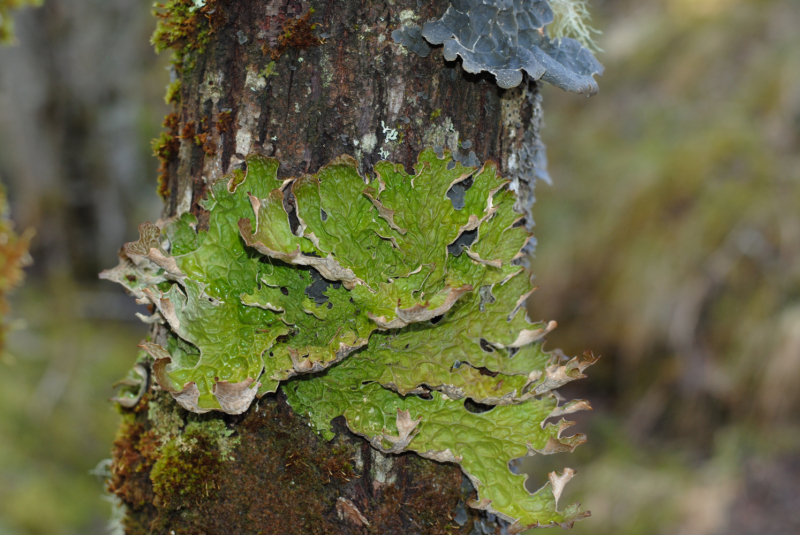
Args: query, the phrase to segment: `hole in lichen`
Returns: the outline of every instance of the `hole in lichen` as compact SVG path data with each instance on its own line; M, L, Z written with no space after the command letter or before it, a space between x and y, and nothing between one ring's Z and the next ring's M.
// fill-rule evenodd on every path
M312 280L312 284L306 287L304 291L307 297L314 300L315 303L318 307L327 303L329 309L333 306L329 301L329 297L324 293L331 287L338 290L341 286L341 282L331 282L323 278L316 269L310 268L309 271Z
M433 399L432 393L428 392L420 392L420 393L413 394L421 399L429 401Z
M446 166L447 170L453 170L455 167L455 161L449 161Z
M460 256L464 248L470 246L476 240L478 233L477 227L476 229L465 231L458 236L455 241L447 246L448 253L454 256Z
M288 296L289 294L289 292L287 288L285 287L280 287L280 288L281 293L285 296Z
M474 401L472 398L466 398L464 402L464 406L467 411L471 413L478 414L489 412L495 408L495 406L485 404Z
M508 463L508 468L512 474L519 475L523 473L522 458L511 459Z
M476 368L482 376L497 377L499 374L499 372L494 372L486 368L482 367L480 368Z
M284 189L283 207L288 216L291 230L294 235L298 235L300 228L300 221L297 215L296 205L294 196L290 188Z
M482 338L480 340L480 345L481 349L485 351L490 353L494 352L494 348L490 345L488 341Z
M473 183L472 176L466 179L453 185L447 192L447 197L450 199L454 209L459 210L463 209L465 205L465 199L466 191L469 190ZM448 169L450 169L449 164L448 165ZM454 166L454 162L451 162Z
M320 215L321 219L323 222L327 221L328 217L327 213L322 209L320 209Z
M440 315L435 317L430 320L431 324L435 325L439 323L442 320L443 316L444 315Z
M451 367L451 372L461 367L463 363L461 361L457 360L456 360Z
M512 228L516 228L523 227L525 224L525 218L520 218L514 222L511 226Z

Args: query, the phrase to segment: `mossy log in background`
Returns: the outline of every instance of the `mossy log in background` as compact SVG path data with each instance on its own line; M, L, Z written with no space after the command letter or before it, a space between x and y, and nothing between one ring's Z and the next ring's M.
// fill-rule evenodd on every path
M493 159L508 178L519 178L523 145L538 141L536 85L509 90L499 89L490 75L466 75L457 64L444 62L439 49L423 59L393 42L390 34L405 19L425 21L447 9L448 1L382 0L300 2L295 0L207 1L172 0L160 8L160 25L153 40L157 47L175 49L175 76L166 95L176 108L165 120L166 131L154 146L162 162L160 190L166 201L165 216L191 211L203 227L209 214L199 205L209 186L229 171L244 167L247 154L258 153L280 159L280 179L312 173L341 154L355 156L361 173L371 173L373 164L384 158L403 164L409 172L422 148L451 149L455 157L475 164ZM335 421L336 438L328 443L316 434L306 419L293 414L281 392L266 396L240 416L189 413L154 388L134 407L127 409L115 449L111 488L128 511L125 523L129 533L473 533L501 533L504 529L494 517L464 506L476 493L458 466L427 461L412 454L386 457L347 430L343 422Z

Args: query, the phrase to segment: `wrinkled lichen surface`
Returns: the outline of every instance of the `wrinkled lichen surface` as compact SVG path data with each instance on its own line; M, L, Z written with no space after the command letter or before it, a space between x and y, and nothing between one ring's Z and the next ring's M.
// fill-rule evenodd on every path
M198 230L196 218L188 213L157 224L141 224L139 241L125 245L119 266L102 274L153 307L154 315L142 319L163 324L167 333L141 345L152 358L153 377L181 406L197 414L215 410L238 415L249 408L254 399L282 388L290 405L328 439L332 438L331 421L343 415L350 430L366 438L374 448L389 455L413 450L423 457L459 464L479 493L470 505L512 521L511 533L536 525L568 525L584 516L576 504L557 510L558 496L574 472L550 473L549 482L532 496L524 489L524 476L512 474L508 461L530 454L570 451L585 440L584 435L560 436L570 423L558 417L590 407L581 400L560 405L553 389L579 377L594 357L570 360L542 350L543 337L555 324L530 323L523 307L532 289L527 272L517 262L530 236L513 208L516 197L491 161L479 169L468 168L430 149L421 152L413 174L387 161L375 165L375 177L361 177L355 160L343 155L315 174L284 181L278 179L278 160L249 155L245 172L235 171L212 186L203 204L209 213L207 230Z

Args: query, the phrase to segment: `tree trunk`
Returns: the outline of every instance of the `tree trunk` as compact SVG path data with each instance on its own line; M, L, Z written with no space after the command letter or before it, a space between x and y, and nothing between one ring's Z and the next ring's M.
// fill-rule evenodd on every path
M208 186L225 174L244 165L246 154L256 152L279 159L283 179L313 172L343 153L355 156L364 175L382 158L404 164L408 172L424 147L450 148L456 157L474 164L494 159L505 177L515 179L524 191L522 204L529 207L535 163L544 161L538 134L540 114L536 84L512 90L500 90L491 76L468 75L454 62L444 62L440 47L423 58L395 43L390 34L405 20L423 22L446 11L448 0L208 0L201 9L187 13L188 33L168 42L188 54L178 56L173 94L176 110L165 123L169 131L157 148L162 159L161 182L168 217L191 210L202 225L208 218L200 203ZM385 457L347 429L343 421L334 421L337 437L328 444L289 408L282 393L262 398L241 416L191 414L179 408L171 397L154 387L131 409L123 409L124 421L114 449L114 474L110 487L125 505L127 533L288 533L379 533L384 534L503 533L502 522L464 505L476 493L458 466L425 460L413 454Z

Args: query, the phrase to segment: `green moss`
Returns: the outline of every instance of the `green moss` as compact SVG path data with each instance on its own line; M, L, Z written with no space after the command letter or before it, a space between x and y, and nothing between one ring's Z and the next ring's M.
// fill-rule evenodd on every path
M166 132L162 132L159 136L151 142L151 147L154 155L160 159L169 159L176 153L175 148L176 150L175 144L177 141L175 137Z
M152 141L151 146L154 154L159 160L158 194L164 199L168 198L170 194L169 183L169 164L177 155L179 148L178 132L179 120L177 114L171 113L165 119L163 125L168 131L162 132L159 137Z
M155 494L160 504L167 509L176 509L194 502L200 497L209 497L215 490L214 478L223 459L221 452L215 445L214 438L218 435L215 423L225 427L222 422L217 421L206 424L192 423L187 426L183 434L168 442L161 451L161 455L153 467L150 474Z
M164 3L155 3L153 15L159 19L156 29L151 38L151 42L159 53L172 48L175 52L174 63L180 69L192 70L196 59L192 53L203 54L212 34L224 21L225 17L215 0L206 0L202 2L197 2L190 0L169 0Z
M229 132L231 127L232 121L232 113L230 110L226 110L219 113L217 117L216 126L220 134Z
M215 482L215 475L219 472L221 464L234 459L233 452L241 440L222 421L188 413L171 403L165 403L163 398L157 397L146 402L147 412L146 424L141 423L141 418L128 418L122 429L122 441L118 440L117 448L129 442L128 449L136 453L127 455L134 462L128 463L133 472L148 472L155 498L160 507L172 510L194 503L199 499L211 497L218 486Z
M277 60L289 47L298 50L305 50L312 47L316 47L322 45L322 40L316 35L315 30L320 24L309 22L310 17L314 14L315 10L311 7L306 14L300 17L286 20L283 25L282 32L278 37L276 46L270 50L270 55L273 60Z
M271 76L275 76L279 75L275 71L276 65L276 61L271 61L258 75L266 79L267 79Z
M461 473L452 465L433 463L411 456L392 460L391 481L373 482L367 471L371 466L369 446L345 432L344 422L337 423L337 435L330 443L317 436L309 422L290 409L281 395L265 397L233 424L212 415L198 415L174 408L163 390L150 392L136 407L122 411L124 422L115 445L110 488L126 508L125 529L128 534L165 533L274 533L274 526L291 519L280 531L286 535L347 532L348 522L338 516L336 506L345 489L370 488L369 503L353 500L371 523L371 533L407 533L412 525L419 534L471 533L472 523L457 527L450 519L457 502L469 500L471 489L465 490Z
M176 104L180 102L180 98L181 80L175 80L167 86L165 98L165 104Z
M178 407L173 404L165 404L161 403L157 400L150 400L147 405L147 417L154 432L159 436L166 437L165 442L171 438L179 434L184 422Z

